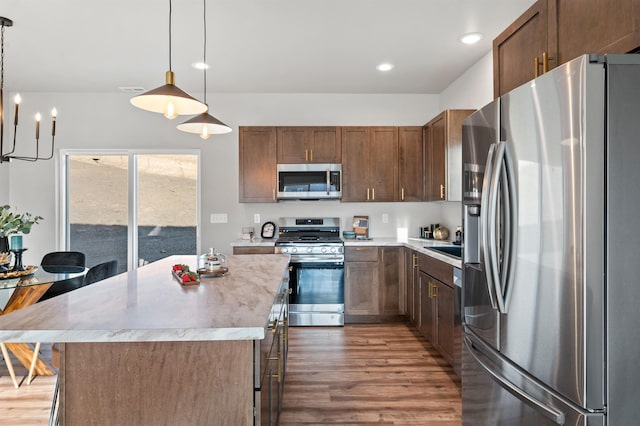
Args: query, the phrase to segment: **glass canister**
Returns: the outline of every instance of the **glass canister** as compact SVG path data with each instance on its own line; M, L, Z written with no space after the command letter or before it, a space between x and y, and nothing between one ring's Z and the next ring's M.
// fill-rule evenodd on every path
M208 254L207 252L204 268L205 269L212 272L220 271L224 271L227 267L227 263L226 256L223 254L215 251L214 248L210 248Z

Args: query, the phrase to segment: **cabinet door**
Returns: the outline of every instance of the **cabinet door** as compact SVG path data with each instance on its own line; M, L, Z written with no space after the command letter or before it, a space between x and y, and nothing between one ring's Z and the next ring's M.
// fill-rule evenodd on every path
M276 202L276 127L240 127L239 144L239 202Z
M308 131L306 127L277 127L277 162L280 164L298 164L308 162L310 151L308 136Z
M430 159L431 173L431 183L430 200L446 200L446 142L445 138L446 134L446 114L443 113L430 122L431 132L430 142L431 144L430 151L431 155Z
M446 191L446 201L462 201L462 121L476 110L447 110L446 113Z
M405 297L406 315L411 323L415 323L414 294L414 273L415 265L417 265L417 257L411 249L406 248L404 252L405 283Z
M432 296L433 292L433 285L429 276L423 272L419 272L420 294L420 324L419 328L426 339L430 342L434 343L434 332L435 308Z
M400 297L404 292L404 286L402 282L403 271L400 270L401 262L401 247L381 247L379 250L379 261L380 269L379 276L380 314L385 315L400 315Z
M310 147L309 162L314 163L341 163L342 158L341 145L341 133L339 127L311 127L309 130Z
M375 127L371 129L371 144L370 149L371 153L370 164L371 168L369 173L371 185L371 201L380 202L390 202L398 200L398 127Z
M640 0L599 0L595 1L573 0L562 0L549 3L549 14L555 16L557 20L557 31L558 63L561 64L587 53L611 54L616 53L626 53L637 50L640 45Z
M494 83L494 96L497 97L525 83L544 71L542 64L543 54L546 52L549 63L548 68L550 69L556 66L557 55L554 45L549 43L548 38L550 32L554 38L556 29L549 25L548 14L548 2L557 0L539 0L522 15L493 41ZM581 5L586 2L578 1ZM537 57L539 64L535 63Z
M342 161L343 181L342 202L358 202L367 201L370 196L369 182L370 142L370 132L368 127L342 127Z
M378 271L377 264L373 262L349 262L345 264L345 314L350 315L374 315L378 314L378 282Z
M432 278L432 284L435 289L433 295L436 302L436 315L437 319L436 324L436 343L435 345L447 361L453 364L454 344L454 289L451 287Z
M398 130L398 171L399 179L400 201L424 201L424 163L423 165L424 157L422 131L422 127L400 127Z

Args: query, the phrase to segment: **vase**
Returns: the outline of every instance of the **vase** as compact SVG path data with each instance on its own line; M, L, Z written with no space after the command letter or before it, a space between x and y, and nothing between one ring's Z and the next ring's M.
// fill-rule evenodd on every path
M9 241L7 236L3 236L5 237L0 237L0 253L10 252L9 251Z

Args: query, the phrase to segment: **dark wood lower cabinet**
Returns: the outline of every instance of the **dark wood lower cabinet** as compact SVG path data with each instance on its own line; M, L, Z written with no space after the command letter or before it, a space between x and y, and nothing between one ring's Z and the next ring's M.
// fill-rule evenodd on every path
M417 326L426 339L430 341L448 362L453 366L455 359L455 318L456 312L455 289L453 283L453 266L424 254L418 254L419 284L420 294L417 296L420 302L420 309L418 315L420 319Z

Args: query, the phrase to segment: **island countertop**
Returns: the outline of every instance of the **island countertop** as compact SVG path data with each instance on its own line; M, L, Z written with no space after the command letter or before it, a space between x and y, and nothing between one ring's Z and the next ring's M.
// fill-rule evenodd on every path
M172 276L172 264L187 264L192 270L196 269L197 256L172 256L14 312L0 317L0 341L13 342L109 342L259 340L264 338L264 330L282 278L288 273L289 256L275 255L260 255L227 256L229 273L222 277L202 278L199 285L183 286Z

